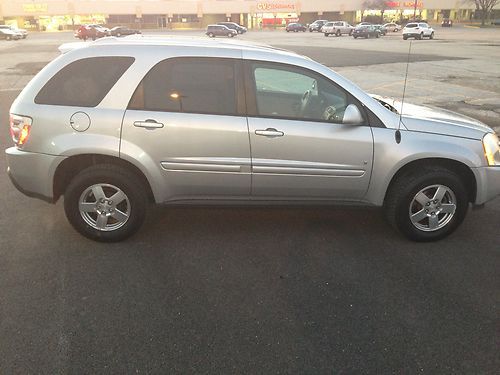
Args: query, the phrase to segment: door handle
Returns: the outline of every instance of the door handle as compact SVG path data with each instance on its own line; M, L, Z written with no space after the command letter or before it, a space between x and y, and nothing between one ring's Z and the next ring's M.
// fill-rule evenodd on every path
M159 128L163 128L164 127L164 123L160 123L153 119L148 119L144 121L136 121L133 123L135 127L141 127L149 129Z
M256 130L255 133L256 135L270 137L280 137L284 135L284 132L276 130L277 129L272 128L268 128L264 130Z

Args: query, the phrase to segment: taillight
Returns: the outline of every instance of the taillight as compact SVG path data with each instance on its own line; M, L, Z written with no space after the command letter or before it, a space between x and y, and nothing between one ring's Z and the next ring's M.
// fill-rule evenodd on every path
M10 132L12 139L16 145L16 146L20 147L24 145L27 141L29 137L30 132L32 123L32 119L29 117L11 114L10 117Z

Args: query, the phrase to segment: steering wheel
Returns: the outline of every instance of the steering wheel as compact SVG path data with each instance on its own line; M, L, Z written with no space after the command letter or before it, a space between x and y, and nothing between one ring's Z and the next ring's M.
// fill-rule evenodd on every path
M312 92L311 90L307 90L303 95L302 100L301 98L301 103L299 115L303 117L304 117L306 111L309 106L310 102L311 102Z

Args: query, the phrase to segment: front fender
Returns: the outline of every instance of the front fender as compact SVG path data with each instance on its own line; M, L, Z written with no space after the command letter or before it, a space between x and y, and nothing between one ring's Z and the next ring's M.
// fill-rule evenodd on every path
M474 175L477 183L478 176L476 168L484 166L485 162L481 142L478 140L402 130L401 143L397 144L394 137L395 131L390 129L373 128L374 142L374 157L372 177L365 199L375 205L382 207L387 190L393 178L400 169L412 162L425 159L446 159L461 163L468 167Z

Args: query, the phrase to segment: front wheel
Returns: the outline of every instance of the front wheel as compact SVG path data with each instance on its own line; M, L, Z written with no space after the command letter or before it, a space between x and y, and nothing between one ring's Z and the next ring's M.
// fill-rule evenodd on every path
M208 35L211 39L212 38L215 36L213 33L209 33Z
M147 197L144 186L136 175L125 169L112 165L96 165L83 170L69 183L64 195L64 206L67 219L75 229L83 235L95 241L108 242L120 241L134 234L140 227L144 220L147 204Z
M324 36L327 37L330 35L328 33L324 33Z
M408 238L415 241L423 242L439 240L451 234L463 221L466 215L468 207L468 195L463 181L455 172L439 167L423 167L418 172L408 173L398 178L392 185L387 194L384 206L386 217L391 224Z
M403 40L407 40L409 38L407 36L403 36Z

